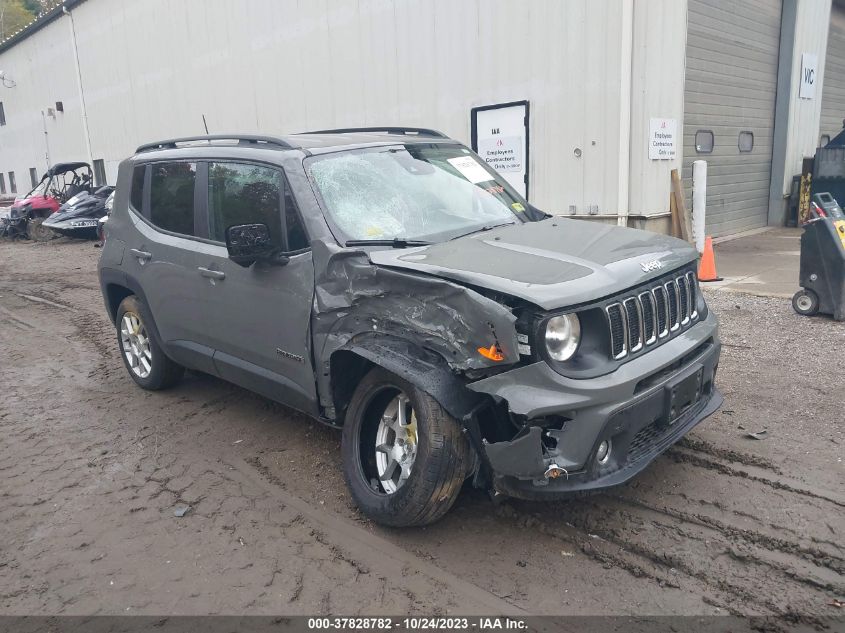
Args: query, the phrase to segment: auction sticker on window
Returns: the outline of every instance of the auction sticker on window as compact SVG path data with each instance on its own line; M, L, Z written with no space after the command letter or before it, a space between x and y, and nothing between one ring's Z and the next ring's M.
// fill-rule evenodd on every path
M471 156L455 157L446 160L465 177L469 181L474 184L493 180L493 177Z

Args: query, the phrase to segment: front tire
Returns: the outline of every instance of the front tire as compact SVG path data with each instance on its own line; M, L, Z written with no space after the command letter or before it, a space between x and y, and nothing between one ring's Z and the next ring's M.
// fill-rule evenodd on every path
M381 368L373 368L356 388L347 411L342 440L342 454L344 475L354 501L361 511L373 521L388 526L401 527L427 525L438 520L451 508L457 498L471 462L470 449L458 422L447 413L433 397L397 376Z
M116 322L117 337L120 353L130 377L141 387L148 390L159 390L168 388L178 383L184 374L184 368L167 357L151 332L151 318L146 307L135 295L124 298L117 311Z

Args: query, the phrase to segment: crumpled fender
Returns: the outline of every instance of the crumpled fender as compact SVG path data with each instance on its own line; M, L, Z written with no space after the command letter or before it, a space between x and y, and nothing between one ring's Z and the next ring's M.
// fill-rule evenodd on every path
M398 370L401 353L394 347L375 348L358 342L362 339L381 337L402 340L419 349L435 353L450 372L505 366L519 361L515 324L516 318L507 307L471 289L437 277L397 270L372 264L365 251L351 251L316 239L311 245L315 274L315 293L312 314L313 352L321 401L325 407L331 402L329 369L332 353L358 346L360 353L367 353L380 360L380 364L394 360ZM489 347L496 344L504 359L497 362L478 354L478 347ZM408 372L422 369L412 364L403 366ZM430 371L431 387L437 382Z
M339 350L352 352L393 373L407 381L434 397L449 414L459 420L470 414L478 405L486 400L488 396L468 390L460 376L450 370L443 360L431 353L421 349L404 340L366 335L351 342Z

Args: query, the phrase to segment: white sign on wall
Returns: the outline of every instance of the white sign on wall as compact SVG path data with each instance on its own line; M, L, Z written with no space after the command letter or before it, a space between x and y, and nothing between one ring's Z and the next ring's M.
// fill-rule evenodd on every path
M676 151L677 123L676 119L655 118L651 118L649 128L649 146L648 153L649 159L656 160L663 160L674 159L676 156Z
M808 53L802 53L801 62L801 74L799 90L799 98L808 99L813 99L815 95L817 75L817 55Z
M500 173L524 171L523 156L523 139L519 136L492 136L478 141L478 155Z
M473 141L474 149L484 161L505 178L512 187L527 198L528 146L528 101L473 108L472 113Z

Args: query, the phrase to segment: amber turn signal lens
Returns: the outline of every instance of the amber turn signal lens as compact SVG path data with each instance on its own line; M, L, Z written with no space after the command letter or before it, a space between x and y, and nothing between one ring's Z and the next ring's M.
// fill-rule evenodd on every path
M478 348L478 353L484 357L494 361L500 361L504 360L504 356L500 350L497 345L493 344L489 348L481 347Z

